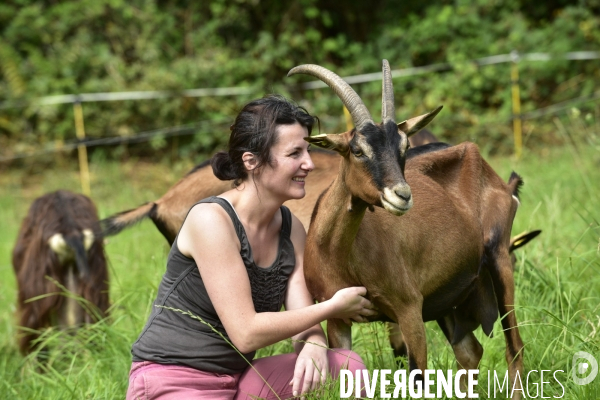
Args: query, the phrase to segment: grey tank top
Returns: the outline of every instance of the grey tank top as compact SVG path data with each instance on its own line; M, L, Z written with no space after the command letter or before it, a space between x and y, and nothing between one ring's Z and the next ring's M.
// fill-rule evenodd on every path
M194 260L185 256L179 251L176 238L168 255L166 272L161 281L151 314L141 334L132 347L133 361L150 361L163 364L181 364L205 371L230 374L242 372L254 357L255 352L243 354L246 360L229 344L223 338L230 340L218 316L208 295L198 268ZM285 206L281 206L282 220L277 256L273 264L267 268L261 268L254 263L251 248L244 229L233 208L227 200L212 196L197 203L217 203L222 206L231 218L241 245L240 253L247 271L251 286L252 298L256 312L276 312L281 310L286 291L288 279L295 266L294 248L290 238L291 224L291 213ZM168 307L190 313L201 318L203 322L182 313L164 308Z

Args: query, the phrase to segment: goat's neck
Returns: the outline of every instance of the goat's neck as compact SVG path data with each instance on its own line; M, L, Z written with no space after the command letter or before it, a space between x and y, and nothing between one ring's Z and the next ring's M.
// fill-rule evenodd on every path
M339 174L332 184L323 195L319 203L318 214L310 226L314 229L316 242L320 248L325 248L330 252L337 253L341 251L339 260L347 259L348 255L348 250L352 245L356 236L368 205L367 203L357 197L353 196L345 183L345 171L341 167Z

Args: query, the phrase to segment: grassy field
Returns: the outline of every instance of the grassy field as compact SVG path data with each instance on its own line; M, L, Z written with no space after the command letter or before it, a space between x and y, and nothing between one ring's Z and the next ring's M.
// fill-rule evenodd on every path
M540 386L540 370L564 370L556 375L562 386L549 373L545 374L544 396L568 399L600 399L600 377L587 386L576 385L571 378L572 358L576 351L586 351L600 358L600 151L576 140L576 144L546 150L540 154L527 154L519 161L509 158L491 158L490 162L502 177L507 178L513 169L525 178L521 206L515 220L513 234L532 229L543 229L542 235L519 251L515 274L517 314L525 347L526 371L538 370L530 375L529 392L534 399ZM15 321L16 285L11 263L11 254L20 224L31 202L40 195L61 188L80 191L76 167L63 166L54 168L3 171L0 177L0 283L0 397L14 399L124 399L130 362L129 349L145 322L163 272L168 246L151 222L147 221L110 239L106 248L110 264L110 292L112 311L109 319L80 330L73 337L53 330L46 333L46 340L54 345L50 360L42 369L33 358L23 358L17 351L15 338L17 329ZM91 160L92 195L102 217L157 198L191 167L191 162L170 166L131 161L123 164ZM355 349L366 361L370 369L400 369L387 343L384 324L356 325L353 330ZM494 398L494 393L488 393L488 370L504 375L506 368L504 356L505 343L501 327L497 321L492 339L476 333L484 348L478 391L480 398ZM454 356L442 333L434 323L427 323L429 369L454 369ZM260 351L261 356L290 350L291 343L285 342ZM339 389L334 386L317 398L339 398Z

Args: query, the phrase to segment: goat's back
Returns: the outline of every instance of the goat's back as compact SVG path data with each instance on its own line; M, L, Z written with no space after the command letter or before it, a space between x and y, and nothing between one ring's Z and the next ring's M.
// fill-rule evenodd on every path
M131 210L124 211L109 217L102 221L105 235L113 235L147 217L151 218L155 225L171 245L181 227L190 208L199 201L208 197L218 195L232 188L232 181L221 181L214 175L211 166L209 159L195 167L175 184L159 199ZM341 157L334 152L317 149L310 154L316 167L306 178L306 196L301 199L288 201L286 204L308 231L313 210L319 196L331 183L337 174ZM423 130L409 138L413 148L424 144L438 141L431 132Z

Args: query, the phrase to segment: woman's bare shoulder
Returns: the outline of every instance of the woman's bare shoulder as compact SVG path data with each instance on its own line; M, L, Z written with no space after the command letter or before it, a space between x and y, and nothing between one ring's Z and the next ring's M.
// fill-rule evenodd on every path
M185 221L184 225L190 220L197 222L213 222L215 223L220 222L231 221L228 214L225 210L219 203L199 203L195 205L191 208Z
M178 241L178 246L181 253L187 256L193 256L195 252L195 248L209 248L219 244L222 246L228 243L238 244L236 247L240 247L236 232L230 217L223 207L216 203L201 203L195 205L189 212L179 234Z

